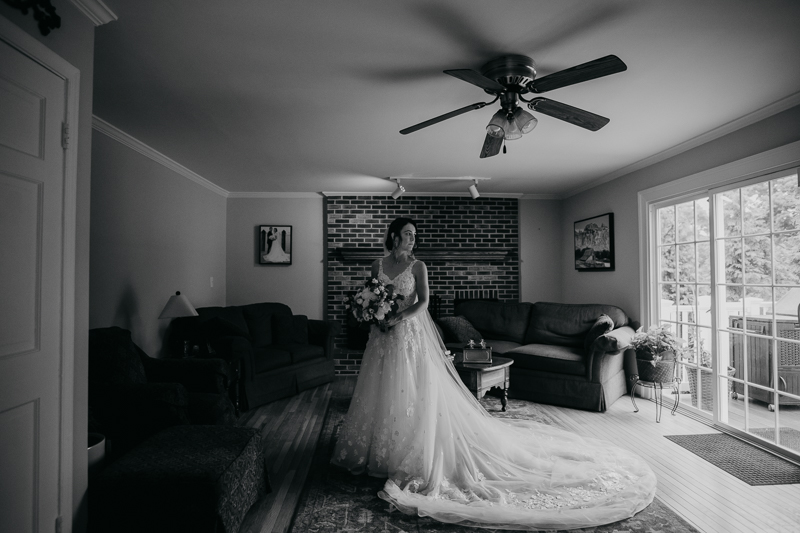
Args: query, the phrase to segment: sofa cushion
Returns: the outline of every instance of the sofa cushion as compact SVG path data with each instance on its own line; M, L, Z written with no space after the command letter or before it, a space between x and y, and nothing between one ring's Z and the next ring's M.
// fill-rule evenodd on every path
M593 351L595 341L600 337L611 331L614 327L614 322L607 314L601 314L589 330L584 339L584 352L589 356Z
M615 328L626 325L628 321L627 315L618 307L600 304L565 304L541 302L536 302L532 307L529 324L524 336L523 344L549 344L563 346L582 347L586 335L601 314L606 314L613 320Z
M465 317L461 316L454 316L439 318L436 322L441 329L443 334L443 340L445 344L450 343L460 343L462 347L471 340L478 341L483 337Z
M246 327L244 329L238 324L229 321L221 317L217 316L210 319L202 323L200 329L203 335L207 339L214 339L219 337L234 336L242 337L252 342L250 334Z
M292 343L308 344L308 318L303 315L294 315L274 314L272 317L272 339L274 344L279 345L284 345Z
M455 309L455 314L463 316L482 334L484 338L502 340L522 343L530 320L531 304L527 302L518 303L500 302L480 300L468 300L459 303Z
M257 348L268 346L274 342L272 317L276 314L292 315L289 307L283 304L277 303L258 303L241 306L242 313L251 334L253 346Z
M523 345L504 353L504 356L513 358L515 362L513 366L517 368L580 376L586 375L586 365L582 347L577 348L543 344L529 344Z
M253 352L254 366L254 372L257 374L288 366L292 364L292 357L290 352L286 350L277 348L273 346L254 348Z
M315 359L324 358L324 351L323 347L304 343L291 343L287 344L279 344L273 345L274 349L283 350L291 354L291 360L293 364L295 364Z
M519 343L514 342L510 341L487 339L486 342L487 346L492 347L492 355L503 355L521 346Z

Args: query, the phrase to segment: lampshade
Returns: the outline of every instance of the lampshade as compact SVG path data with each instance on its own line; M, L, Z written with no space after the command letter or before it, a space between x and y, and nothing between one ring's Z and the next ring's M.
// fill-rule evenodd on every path
M506 120L505 134L504 138L506 141L519 139L523 136L521 129L513 118L510 120Z
M519 128L522 134L526 134L535 128L538 123L538 121L533 115L519 107L517 107L513 114L514 121Z
M189 316L198 316L197 312L193 306L186 297L177 290L176 294L170 297L167 303L158 318L173 318Z
M486 128L487 134L496 138L504 138L506 125L507 124L505 111L501 109L495 113Z

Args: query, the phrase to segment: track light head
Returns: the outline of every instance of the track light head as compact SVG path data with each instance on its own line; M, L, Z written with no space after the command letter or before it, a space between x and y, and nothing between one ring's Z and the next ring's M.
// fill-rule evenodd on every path
M480 195L480 194L477 188L477 180L475 180L474 184L469 186L468 190L472 198L473 199L477 199Z
M391 197L396 200L397 199L405 192L405 188L398 181L397 184L397 188L392 192Z

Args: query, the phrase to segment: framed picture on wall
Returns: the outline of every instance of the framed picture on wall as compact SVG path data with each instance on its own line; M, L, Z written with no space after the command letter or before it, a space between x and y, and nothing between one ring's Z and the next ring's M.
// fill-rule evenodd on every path
M261 225L258 232L259 244L259 263L267 265L292 265L292 226L288 225Z
M574 239L575 269L580 272L599 271L613 271L615 267L613 213L608 213L598 216L577 221L574 224Z

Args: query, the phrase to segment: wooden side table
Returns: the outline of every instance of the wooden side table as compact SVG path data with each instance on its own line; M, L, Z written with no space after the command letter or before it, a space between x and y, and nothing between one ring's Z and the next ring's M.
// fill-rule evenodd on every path
M509 368L514 361L509 358L494 356L491 364L470 364L458 363L454 365L462 381L470 391L474 393L477 399L480 400L488 390L494 387L500 387L503 391L503 395L501 399L502 411L506 410L508 395L507 393L509 385Z

